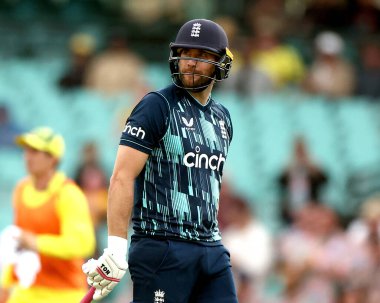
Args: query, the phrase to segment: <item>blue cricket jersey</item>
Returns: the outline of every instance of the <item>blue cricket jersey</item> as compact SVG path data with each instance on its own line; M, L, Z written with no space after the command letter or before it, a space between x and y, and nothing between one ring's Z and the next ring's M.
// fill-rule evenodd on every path
M127 120L126 125L121 137L120 144L134 148L149 155L146 165L136 180L135 186L134 207L132 217L133 227L135 235L145 235L185 239L186 240L213 242L221 239L217 218L219 199L223 168L226 159L233 133L231 120L228 110L223 106L210 98L204 107L185 90L170 85L164 89L147 94L136 106Z

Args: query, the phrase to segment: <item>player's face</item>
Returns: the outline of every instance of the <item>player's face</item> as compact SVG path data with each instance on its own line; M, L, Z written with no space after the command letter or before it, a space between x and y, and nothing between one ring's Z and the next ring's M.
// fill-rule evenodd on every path
M199 87L205 85L210 82L210 77L212 78L214 74L215 70L215 66L213 64L196 60L188 59L179 60L179 66L180 78L182 83L185 87L194 88ZM218 61L217 55L211 53L204 50L196 49L181 49L180 52L180 57L195 58L212 61Z
M55 167L56 159L47 153L42 151L39 151L30 147L25 147L25 161L27 170L30 175L35 176L40 176L50 172L51 169Z

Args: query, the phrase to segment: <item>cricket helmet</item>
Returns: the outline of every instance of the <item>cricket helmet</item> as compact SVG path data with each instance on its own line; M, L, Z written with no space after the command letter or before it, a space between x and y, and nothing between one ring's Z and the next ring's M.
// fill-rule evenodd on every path
M172 79L175 85L187 89L187 88L182 85L181 79L181 74L179 70L179 60L193 60L205 62L215 65L215 72L212 78L201 74L201 76L210 78L206 85L194 89L203 89L210 85L213 80L220 81L227 78L230 72L233 56L228 47L228 39L226 34L222 27L213 21L205 19L195 19L187 22L180 28L176 37L175 41L170 43L170 51L169 62ZM199 49L208 51L217 55L219 59L216 61L210 61L198 58L181 58L178 50L183 48L192 49Z

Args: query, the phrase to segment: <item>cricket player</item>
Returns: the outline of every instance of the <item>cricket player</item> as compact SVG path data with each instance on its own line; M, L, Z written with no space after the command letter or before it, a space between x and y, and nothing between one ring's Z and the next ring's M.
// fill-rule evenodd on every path
M138 303L162 302L166 303L237 302L236 293L231 272L230 255L222 244L217 220L219 197L224 166L233 134L231 119L228 110L210 96L214 83L228 78L233 58L229 50L227 37L222 27L210 20L197 19L186 22L180 29L174 42L170 44L169 62L173 84L161 90L149 93L136 106L127 120L120 142L109 190L108 209L108 247L98 260L91 259L82 266L88 277L88 283L97 289L93 297L96 301L106 296L122 278L129 266L133 287L133 302ZM133 229L127 262L127 230L132 217Z
M86 277L81 270L84 259L93 254L95 247L95 237L87 200L78 186L61 172L57 171L59 163L64 153L64 138L46 126L35 129L16 138L16 142L24 149L25 161L28 176L19 182L15 188L13 202L14 218L13 234L8 243L16 242L12 260L3 271L2 284L3 290L8 288L10 295L6 303L70 303L79 302L87 291Z

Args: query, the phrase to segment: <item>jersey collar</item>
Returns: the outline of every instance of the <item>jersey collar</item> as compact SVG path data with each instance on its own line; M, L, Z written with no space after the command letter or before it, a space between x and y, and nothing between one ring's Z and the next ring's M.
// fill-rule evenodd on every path
M184 90L186 93L186 95L188 98L192 103L193 104L200 109L200 110L205 111L209 108L213 101L211 97L211 93L210 95L205 105L204 105L201 103L188 92L189 91Z

